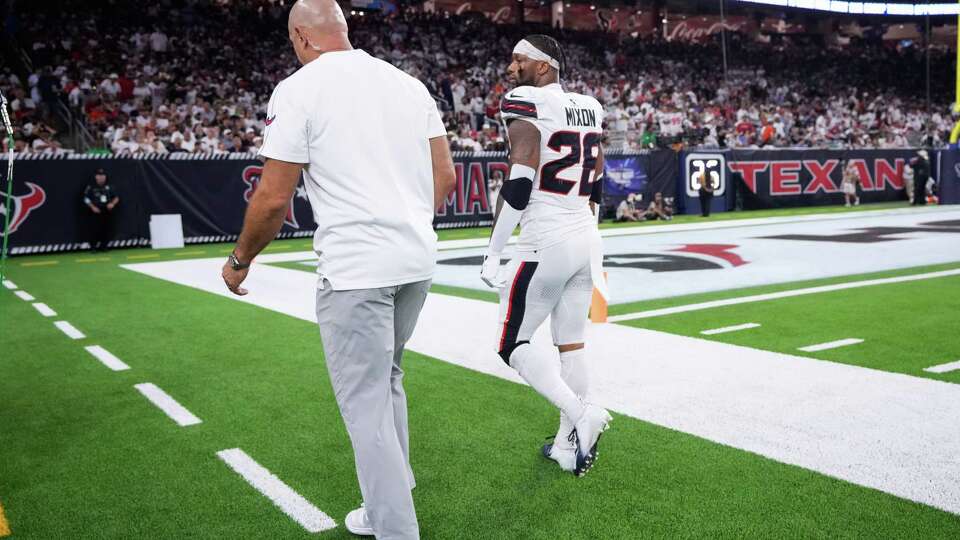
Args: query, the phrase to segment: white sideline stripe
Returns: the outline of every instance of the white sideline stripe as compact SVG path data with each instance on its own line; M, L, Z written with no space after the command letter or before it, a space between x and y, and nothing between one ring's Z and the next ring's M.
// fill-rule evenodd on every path
M28 301L32 301L36 299L30 294L25 291L21 290L18 290L14 292L14 294L23 300Z
M942 271L843 283L762 294L698 303L608 317L610 322L618 322L662 316L740 304L771 300L827 292L879 285L898 283L960 275L960 268Z
M96 358L103 364L110 369L114 371L120 371L129 370L130 367L111 353L99 345L85 347L86 351Z
M262 466L238 447L217 452L217 456L259 492L268 498L282 511L309 532L316 533L335 528L337 525L335 521L300 495L267 469Z
M194 415L166 393L158 387L152 383L142 383L134 386L150 401L165 413L179 425L184 427L201 423L201 420Z
M45 317L53 317L57 315L57 313L44 303L33 303L32 305L39 313Z
M703 335L714 335L732 332L760 327L761 325L757 323L745 323L738 325L725 327L714 329L706 330L699 332Z
M53 324L65 334L72 339L82 339L86 337L83 333L67 321L57 321Z
M936 373L946 373L951 371L960 370L960 360L957 361L925 368L924 369L925 372Z
M955 436L960 410L960 384L733 345L711 340L668 334L617 324L590 324L587 329L587 356L591 366L591 397L599 405L634 418L941 509L960 516L960 437ZM408 349L468 369L522 384L520 377L493 352L493 333L477 329L477 324L495 326L499 307L494 303L429 293ZM317 287L315 274L263 264L247 278L249 294L240 298L227 291L220 276L222 258L120 265L123 268L316 323L315 301L307 292ZM556 354L549 333L549 324L544 324L532 344ZM642 343L643 347L623 348L623 343Z
M3 280L3 286L8 289L12 290L17 289L17 287L15 283L11 281L7 280Z
M815 352L838 348L861 343L865 340L857 338L848 338L844 339L828 342L798 348L798 350L806 352Z

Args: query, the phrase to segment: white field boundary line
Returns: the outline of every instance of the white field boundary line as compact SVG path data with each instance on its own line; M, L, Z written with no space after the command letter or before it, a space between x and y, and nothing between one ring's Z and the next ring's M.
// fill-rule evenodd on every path
M798 350L806 352L817 352L827 350L863 343L864 339L854 338L846 338L844 339L797 348Z
M70 323L66 321L57 321L53 324L70 338L75 340L84 339L86 336L79 330Z
M737 325L713 329L701 331L700 334L705 335L715 335L739 331L749 329L756 328L762 326L758 323L746 323Z
M925 372L940 374L958 370L960 370L960 360L957 361L925 368L924 369Z
M53 317L58 316L56 312L44 303L38 303L33 303L32 305L42 316L47 317Z
M691 304L608 317L610 322L618 322L669 315L727 306L785 298L864 287L939 278L960 275L960 269L948 270L918 274L843 283L762 294Z
M25 291L21 290L16 290L14 293L16 296L25 301L31 302L36 299L30 294Z
M14 290L18 288L16 284L13 282L9 280L3 280L2 285L6 288L10 290Z
M140 383L134 387L152 403L160 409L169 417L182 427L200 424L202 421L161 389L152 383Z
M317 533L337 527L335 521L295 491L239 448L218 451L216 455L253 487L269 499L284 513L299 524L310 533Z
M956 211L955 208L924 207L922 208L904 208L855 212L827 213L791 216L760 218L749 218L699 223L675 224L637 227L626 226L621 228L601 229L601 237L612 237L711 230L768 225L775 225L801 222L842 220L921 213L934 213ZM487 247L490 238L479 238L477 239L451 240L438 242L439 251L457 249ZM517 236L513 236L508 243L512 244L516 242Z
M86 347L84 349L112 371L119 371L130 370L129 366L114 355L99 345L95 345Z

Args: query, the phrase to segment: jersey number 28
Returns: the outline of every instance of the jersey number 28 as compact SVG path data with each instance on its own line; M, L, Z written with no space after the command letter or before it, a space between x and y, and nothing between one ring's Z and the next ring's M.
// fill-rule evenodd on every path
M598 133L584 133L581 140L581 133L570 131L559 131L554 133L548 141L547 146L557 152L562 152L565 147L570 148L570 152L562 158L544 164L540 173L540 189L548 192L565 195L569 193L575 185L579 183L579 196L590 196L594 179L598 150L602 135ZM559 173L578 164L582 166L582 173L579 181L568 180L558 177Z

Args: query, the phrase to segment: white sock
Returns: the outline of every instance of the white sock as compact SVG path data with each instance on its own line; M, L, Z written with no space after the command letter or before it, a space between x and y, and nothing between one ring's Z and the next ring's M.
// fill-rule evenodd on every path
M515 368L526 382L570 418L579 419L584 409L584 404L562 379L560 367L549 352L544 350L539 350L528 344L521 344L510 354L510 365Z
M570 389L582 399L586 401L589 384L588 372L586 366L585 348L561 353L560 352L561 372L561 377ZM567 439L570 433L574 428L574 424L570 417L561 411L559 428L554 440L554 444L559 447L574 447Z
M570 389L582 399L586 401L589 384L589 376L586 364L586 360L585 349L581 348L576 350L560 353L561 373L561 377Z

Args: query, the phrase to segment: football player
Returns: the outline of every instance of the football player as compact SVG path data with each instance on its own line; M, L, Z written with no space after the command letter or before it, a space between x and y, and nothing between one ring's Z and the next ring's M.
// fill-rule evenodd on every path
M517 86L503 97L500 110L509 138L511 173L499 192L495 222L480 275L487 285L500 289L500 315L496 350L534 389L562 411L559 430L551 442L542 447L545 456L557 462L563 469L582 477L595 462L598 440L612 418L606 410L585 401L588 387L588 370L585 362L584 333L593 286L606 295L602 274L602 252L595 211L601 200L603 157L601 148L603 109L595 98L565 91L559 83L564 55L557 41L546 35L530 35L515 45L507 79ZM559 365L551 351L533 347L528 341L550 315L552 336L560 357ZM519 223L521 229L515 255L503 270L500 259L511 234Z

